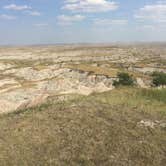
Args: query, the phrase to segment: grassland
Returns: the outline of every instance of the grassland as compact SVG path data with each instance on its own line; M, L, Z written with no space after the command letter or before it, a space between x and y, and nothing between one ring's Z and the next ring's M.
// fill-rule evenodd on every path
M0 120L0 165L5 166L45 166L49 165L66 166L70 165L87 166L111 166L164 166L166 162L166 128L158 124L166 122L166 102L165 98L166 90L150 90L127 88L122 88L122 87L112 91L98 94L92 94L86 97L79 95L71 95L68 100L62 102L57 100L57 97L50 97L46 103L38 107L22 110L6 115L1 115ZM143 120L147 120L153 122L157 122L154 128L149 126L140 126L139 123Z

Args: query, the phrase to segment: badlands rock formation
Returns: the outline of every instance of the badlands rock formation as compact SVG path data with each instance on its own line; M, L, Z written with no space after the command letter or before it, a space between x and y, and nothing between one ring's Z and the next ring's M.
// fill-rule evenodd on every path
M166 51L162 46L162 49L157 46L113 46L94 46L55 46L31 47L9 48L8 47L0 48L0 113L7 113L15 110L33 106L39 104L40 104L46 100L48 96L55 95L61 95L74 93L79 94L88 95L93 92L101 92L113 89L112 83L116 79L116 74L120 71L126 71L131 73L136 79L139 86L144 87L148 87L150 82L149 74L153 71L166 71Z

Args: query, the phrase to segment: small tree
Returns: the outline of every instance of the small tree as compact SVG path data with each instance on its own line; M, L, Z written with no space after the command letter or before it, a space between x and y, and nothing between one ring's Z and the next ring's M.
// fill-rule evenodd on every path
M134 81L132 77L132 76L127 73L121 72L122 73L118 73L117 77L118 75L118 81L114 81L113 84L115 86L123 85L124 86L133 86L134 85Z
M152 74L153 80L153 84L156 86L162 86L166 85L166 73L162 72L155 72Z

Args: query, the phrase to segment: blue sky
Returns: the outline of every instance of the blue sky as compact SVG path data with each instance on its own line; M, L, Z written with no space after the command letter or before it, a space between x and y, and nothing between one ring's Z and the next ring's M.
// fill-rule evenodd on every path
M120 42L143 41L166 41L166 0L161 1L155 0L84 0L0 0L0 45L11 44L43 44L66 43L81 43L90 42L105 43L122 41Z

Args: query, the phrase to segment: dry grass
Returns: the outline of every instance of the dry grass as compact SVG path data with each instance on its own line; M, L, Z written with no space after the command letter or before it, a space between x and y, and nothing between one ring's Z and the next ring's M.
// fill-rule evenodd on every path
M133 76L135 78L139 77L145 79L150 79L150 77L149 76L139 72L129 71L125 68L122 65L120 68L120 63L118 67L118 64L108 64L111 66L109 67L94 66L91 64L80 63L82 64L74 64L66 65L66 67L71 69L78 70L85 72L87 72L98 75L102 75L110 77L117 77L117 74L120 72L126 72Z
M89 73L93 72L91 73L98 75L103 75L111 77L116 77L118 72L119 72L119 70L114 68L110 68L95 66L90 65L92 64L82 64L76 65L78 64L75 64L71 65L66 65L67 68L78 70L85 72L89 72Z
M166 103L166 89L143 89L141 90L140 90L138 94L140 94L142 96L146 97L150 99L153 99L164 102Z
M47 103L41 106L25 110L21 110L11 114L0 116L0 165L7 166L60 165L65 166L72 165L95 166L93 165L111 166L161 166L165 165L166 159L166 132L165 128L157 127L153 129L148 127L140 127L136 124L143 119L166 121L166 103L163 101L159 101L154 98L148 98L141 93L138 93L140 89L120 88L112 91L99 94L93 94L87 97L73 95L73 97L64 102L60 101L58 102L56 98L50 98Z

